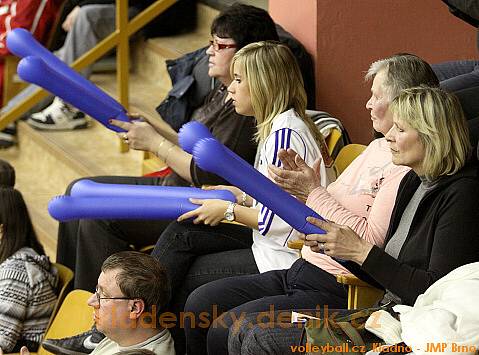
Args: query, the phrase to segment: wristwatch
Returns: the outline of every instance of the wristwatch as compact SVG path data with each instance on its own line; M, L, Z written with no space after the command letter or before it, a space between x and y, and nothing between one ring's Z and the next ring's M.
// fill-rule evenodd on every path
M234 209L237 204L238 203L230 202L224 214L224 219L230 222L236 221L235 220L235 218Z

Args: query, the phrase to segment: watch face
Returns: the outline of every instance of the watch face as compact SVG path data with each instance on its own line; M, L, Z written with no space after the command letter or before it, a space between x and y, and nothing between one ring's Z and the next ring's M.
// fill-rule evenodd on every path
M225 219L228 221L233 221L234 219L234 214L231 212L226 212L225 215Z

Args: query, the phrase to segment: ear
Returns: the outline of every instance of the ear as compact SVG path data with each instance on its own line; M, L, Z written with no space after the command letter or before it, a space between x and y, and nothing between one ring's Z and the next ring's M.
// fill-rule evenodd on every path
M131 300L129 305L130 309L130 319L138 319L144 313L145 309L145 304L143 300L139 299L133 299L135 300Z

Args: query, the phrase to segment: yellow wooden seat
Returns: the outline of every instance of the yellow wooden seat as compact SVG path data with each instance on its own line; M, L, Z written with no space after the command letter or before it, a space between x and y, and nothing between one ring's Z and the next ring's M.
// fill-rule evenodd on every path
M347 274L345 275L337 275L336 278L338 282L348 287L348 309L355 309L371 307L379 300L383 297L384 291L376 288L361 280L355 276L351 274Z
M336 158L334 162L334 165L338 176L348 167L350 163L366 149L366 146L361 144L348 144L341 149Z
M50 327L46 333L44 338L51 339L55 339L73 336L89 330L93 324L92 313L91 308L87 305L87 301L92 294L92 293L82 290L74 290L67 295L59 309ZM41 355L52 354L40 346L37 354Z
M53 265L58 271L59 282L57 287L58 293L57 301L55 305L54 309L52 313L46 330L48 330L52 323L54 318L58 312L65 298L70 284L73 279L74 275L73 271L67 267L61 264L57 263L53 263Z
M334 127L326 138L325 141L327 145L329 154L329 155L333 157L336 146L340 140L342 136L342 134L340 130Z

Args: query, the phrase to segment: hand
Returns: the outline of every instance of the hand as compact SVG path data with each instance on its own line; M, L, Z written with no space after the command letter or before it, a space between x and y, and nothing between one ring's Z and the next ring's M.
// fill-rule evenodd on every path
M323 252L327 255L341 259L354 261L360 265L363 263L373 246L373 245L359 237L351 228L333 223L334 222L323 221L313 217L307 217L307 221L312 224L319 227L324 230L327 234L312 234L299 237L304 240L304 245L309 246L313 252Z
M243 201L243 191L240 189L234 186L224 185L217 185L213 186L205 186L204 189L207 190L226 190L232 192L236 199L236 202L240 205L242 205ZM252 203L252 199L248 196L246 196L246 198L245 205L251 207ZM251 202L251 204L248 203Z
M80 6L76 6L67 16L62 25L62 28L67 32L69 32L71 29L77 17L80 10Z
M316 160L313 165L313 168L309 167L299 155L292 149L287 150L282 149L277 153L283 165L283 169L270 164L268 167L268 171L269 175L273 181L285 190L300 200L305 202L312 191L318 187L320 187L320 169L321 159Z
M224 214L230 202L217 199L196 199L190 198L190 202L201 206L194 210L186 213L179 217L178 217L177 221L180 222L187 219L196 217L193 221L194 224L198 224L203 223L206 225L217 226L224 218Z
M155 153L159 146L162 141L163 143L165 139L147 122L140 121L126 122L112 119L108 122L113 125L121 128L127 131L126 133L119 133L120 137L129 144L130 148L137 150L149 151Z
M30 355L30 353L27 347L25 346L23 346L20 351L20 355Z
M160 117L158 116L154 117L150 117L142 116L138 114L134 113L129 113L128 116L129 116L131 120L141 120L147 122L152 126L153 126L156 131L163 136L165 136L165 134L170 133L176 134L176 133L171 126Z

